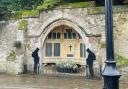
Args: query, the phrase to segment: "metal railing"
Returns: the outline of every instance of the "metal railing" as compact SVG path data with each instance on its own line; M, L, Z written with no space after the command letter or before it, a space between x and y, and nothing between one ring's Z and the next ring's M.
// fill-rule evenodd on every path
M40 65L42 66L39 65L37 70L38 72L37 73L41 75L55 76L59 77L63 77L78 78L88 78L89 74L88 67L84 66L79 67L76 69L75 70L71 68L59 68L55 65L49 65L51 66L47 65ZM94 74L94 79L101 79L101 76L102 66L98 66L100 67L95 67L93 68Z

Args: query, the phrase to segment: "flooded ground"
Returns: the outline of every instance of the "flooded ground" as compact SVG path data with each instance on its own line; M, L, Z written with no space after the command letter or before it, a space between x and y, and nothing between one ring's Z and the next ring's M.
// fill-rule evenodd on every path
M1 74L0 77L0 89L102 89L103 85L103 80L90 80L82 78L72 78L58 77L54 77L39 75L16 75L18 76L5 75ZM126 80L120 80L120 89L128 89L128 80L127 82L128 77L127 75Z

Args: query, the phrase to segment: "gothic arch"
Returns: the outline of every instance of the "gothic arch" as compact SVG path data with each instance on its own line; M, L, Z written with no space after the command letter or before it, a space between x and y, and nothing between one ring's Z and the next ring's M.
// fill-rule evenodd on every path
M46 38L50 32L51 31L56 27L63 25L73 28L78 34L79 32L79 34L82 38L85 45L86 45L86 49L89 48L90 48L90 42L89 44L87 35L86 30L85 30L77 24L71 21L72 20L62 19L58 19L56 20L55 20L47 25L43 30L42 28L42 31L40 35L41 45L41 49L43 49L43 48L45 41ZM42 53L44 51L40 52ZM42 56L43 58L43 55Z

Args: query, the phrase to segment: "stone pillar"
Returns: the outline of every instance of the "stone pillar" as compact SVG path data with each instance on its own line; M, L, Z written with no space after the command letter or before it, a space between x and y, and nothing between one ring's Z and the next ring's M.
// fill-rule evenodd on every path
M24 37L23 44L23 52L24 56L23 63L23 72L25 75L28 71L28 47L27 49L28 39L27 26L27 20L25 20L26 22L25 26L24 24L24 28L23 37Z

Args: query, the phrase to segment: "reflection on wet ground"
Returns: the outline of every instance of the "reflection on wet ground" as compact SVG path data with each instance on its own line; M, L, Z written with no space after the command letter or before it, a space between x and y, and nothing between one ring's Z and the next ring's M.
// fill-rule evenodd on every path
M0 89L102 89L103 85L103 80L92 80L81 78L70 78L58 77L54 77L39 75L16 75L18 76L5 75L1 74L0 77ZM128 87L128 83L127 79L125 80L121 80L120 83L120 89L127 89Z

